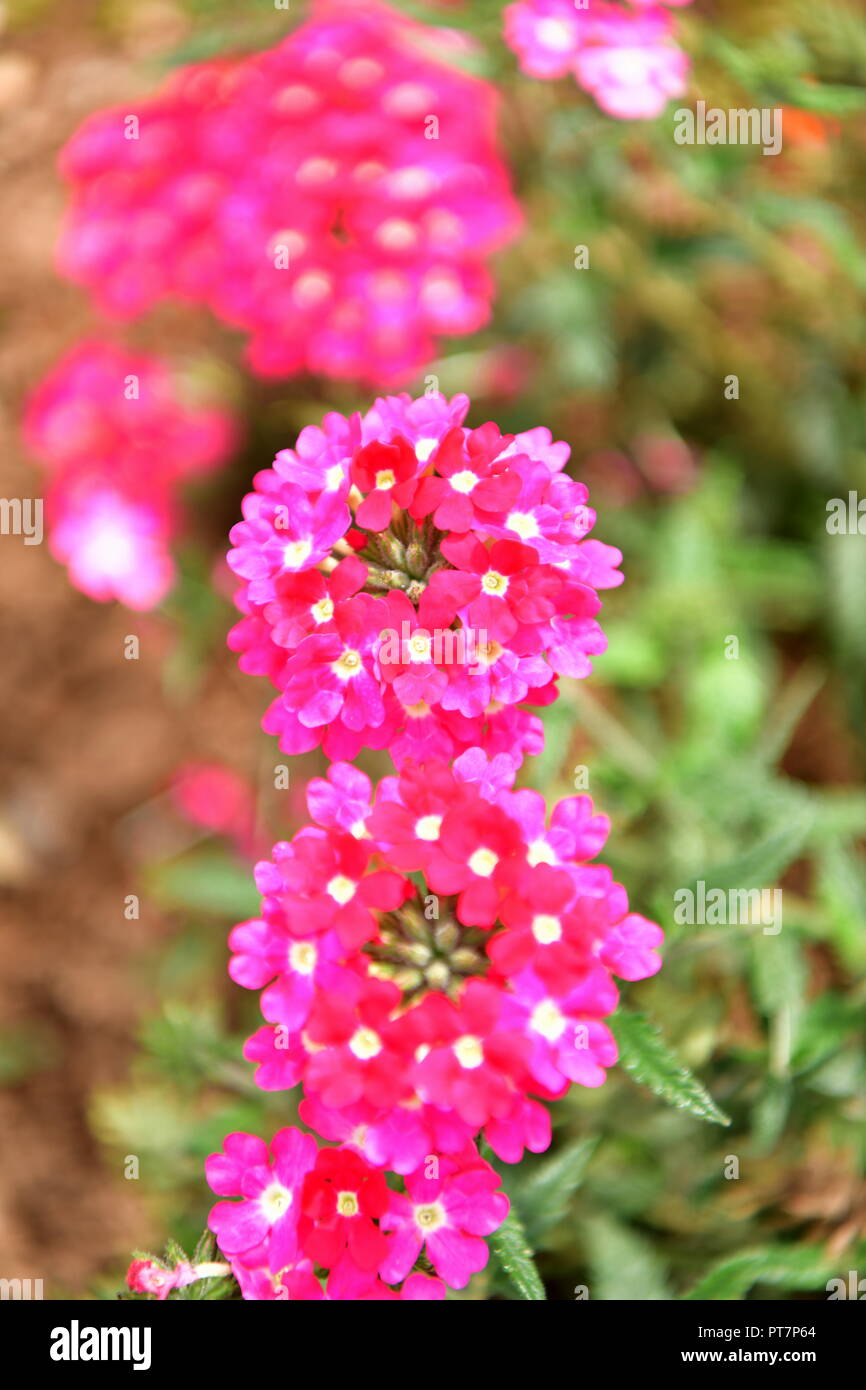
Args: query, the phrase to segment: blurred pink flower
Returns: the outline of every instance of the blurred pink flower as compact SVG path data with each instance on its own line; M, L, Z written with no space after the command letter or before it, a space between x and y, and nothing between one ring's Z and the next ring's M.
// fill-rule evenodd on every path
M177 808L188 821L208 832L223 835L233 840L243 857L255 857L259 850L254 833L256 817L256 800L254 787L244 778L223 765L203 762L184 764L174 775L171 791Z
M85 123L63 151L60 167L72 186L72 203L58 253L61 272L90 289L105 312L133 318L167 296L204 303L221 319L249 333L248 357L254 371L270 377L307 370L388 385L408 378L433 357L439 336L473 333L488 320L493 289L487 267L489 254L513 236L521 221L494 135L495 89L440 61L439 31L425 29L379 3L354 8L347 0L319 0L310 19L277 47L240 62L220 61L182 70L130 117L125 108L98 113Z
M554 79L572 72L579 85L591 94L604 111L621 119L646 119L659 115L669 99L683 94L690 61L674 41L670 16L655 0L633 0L631 10L592 0L579 7L571 0L519 0L505 9L505 36L527 74L544 79ZM685 5L691 0L668 0L673 5Z
M660 115L670 99L684 95L690 60L672 39L672 26L669 16L659 8L648 8L637 14L629 14L605 6L603 15L595 19L590 40L577 54L574 71L579 84L593 95L601 108L609 114L624 119L647 119Z
M68 566L72 583L97 602L117 599L135 610L149 609L161 601L173 582L174 568L168 548L179 521L175 494L182 479L214 469L229 455L238 433L233 418L224 410L184 401L168 364L156 357L100 340L85 340L68 352L33 391L24 409L23 432L26 445L44 467L47 477L45 504L51 554Z

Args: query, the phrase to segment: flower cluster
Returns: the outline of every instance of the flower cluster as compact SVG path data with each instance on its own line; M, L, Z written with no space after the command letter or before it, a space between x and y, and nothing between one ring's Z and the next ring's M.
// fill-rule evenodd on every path
M515 760L473 749L453 761L408 765L373 789L365 773L339 762L307 787L310 823L256 867L262 917L239 924L230 935L232 979L259 990L265 1023L244 1047L263 1090L304 1089L299 1115L308 1127L339 1147L319 1151L313 1137L285 1129L274 1140L272 1158L262 1140L235 1133L208 1163L208 1179L222 1201L211 1212L210 1225L247 1298L321 1298L324 1270L328 1298L440 1298L445 1290L415 1268L421 1255L444 1285L460 1289L487 1261L485 1241L508 1214L496 1173L476 1150L480 1133L501 1160L511 1163L550 1144L550 1118L539 1101L560 1098L572 1083L599 1087L618 1052L604 1019L618 1004L613 975L634 981L656 973L661 930L629 908L625 892L604 866L589 864L603 845L609 826L585 795L559 801L548 820L540 793L514 790ZM387 1186L385 1170L402 1178L403 1191Z
M160 601L172 583L174 570L168 546L178 523L177 492L181 481L217 466L229 454L235 439L235 423L223 410L184 401L170 369L161 359L94 339L80 343L60 361L30 396L24 419L24 436L29 449L43 463L46 474L45 502L51 552L68 567L73 584L98 601L118 599L133 609L149 609Z
M433 393L415 400L405 395L378 400L364 416L327 415L322 426L303 429L294 448L279 452L272 468L259 473L243 505L244 520L232 528L229 564L244 582L236 598L244 617L229 637L245 671L267 675L280 693L263 720L287 753L300 753L321 745L330 759L352 759L363 746L389 749L394 760L454 757L474 745L522 756L542 747L541 721L524 707L554 701L557 675L584 677L606 642L595 616L600 606L597 590L621 583L619 550L587 538L595 519L586 488L563 473L570 449L541 427L510 437L490 423L471 430L464 425L469 399Z
M488 1251L483 1237L495 1231L508 1214L509 1202L499 1188L499 1177L470 1142L448 1158L430 1155L422 1166L405 1177L403 1193L388 1187L383 1171L369 1162L353 1147L319 1149L315 1138L292 1127L277 1132L270 1147L254 1136L236 1132L226 1137L224 1151L207 1159L206 1172L211 1188L222 1198L211 1211L210 1224L246 1300L444 1300L446 1287L463 1288L486 1263ZM434 1275L413 1268L421 1259Z
M644 119L659 116L670 99L685 94L689 60L673 38L674 28L668 11L655 0L632 0L628 9L604 0L588 0L580 7L571 0L518 0L505 9L505 36L526 74L543 79L555 79L571 73L582 88L591 94L604 112L621 119ZM667 5L687 5L691 0L664 0Z
M72 186L72 202L58 256L62 273L93 291L104 311L124 317L136 316L166 296L205 304L224 321L249 333L249 364L259 374L283 376L303 369L387 385L405 379L432 358L438 338L474 332L488 320L492 291L486 260L517 231L520 217L494 137L495 90L431 55L436 35L380 4L353 6L345 0L319 0L312 18L276 48L240 61L223 60L181 70L159 94L136 107L112 109L88 119L64 150L60 167Z

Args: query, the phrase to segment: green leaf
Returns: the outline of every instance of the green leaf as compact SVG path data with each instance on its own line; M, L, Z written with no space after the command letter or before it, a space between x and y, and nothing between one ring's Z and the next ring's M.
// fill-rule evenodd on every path
M587 1221L584 1226L590 1272L590 1298L599 1301L670 1301L672 1297L659 1259L649 1242L627 1227L607 1217L595 1217Z
M719 1262L684 1296L684 1300L732 1301L741 1299L757 1283L800 1291L819 1291L836 1272L823 1250L813 1247L787 1247L779 1246L747 1251Z
M797 805L789 805L785 821L756 845L737 856L715 867L708 867L700 876L708 891L715 888L763 887L775 882L799 855L814 822L814 813L810 803L804 801ZM698 879L691 883L692 892L696 889Z
M515 1190L515 1199L529 1237L536 1242L546 1231L564 1218L570 1198L583 1182L588 1164L599 1143L598 1137L578 1139L535 1167Z
M151 868L147 875L146 884L149 894L160 908L174 910L187 910L211 913L238 920L256 915L260 908L260 900L249 868L217 851L205 850Z
M516 1289L521 1300L534 1301L545 1301L546 1297L544 1286L538 1273L523 1225L513 1209L504 1223L489 1239L492 1251L498 1263Z
M676 1108L686 1110L697 1118L725 1126L732 1123L700 1083L682 1063L664 1040L658 1029L641 1014L620 1009L609 1021L619 1046L621 1064L634 1079Z

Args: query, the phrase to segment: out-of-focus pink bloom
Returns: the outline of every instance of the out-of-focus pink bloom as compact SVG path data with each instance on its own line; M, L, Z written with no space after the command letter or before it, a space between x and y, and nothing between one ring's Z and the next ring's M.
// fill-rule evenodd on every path
M49 494L50 549L55 558L67 566L72 583L90 598L103 602L117 599L132 610L146 610L157 606L172 585L175 571L168 547L171 526L164 510L139 500L129 500L108 486L53 487Z
M255 853L255 837L256 803L254 789L248 782L230 769L219 764L190 763L177 770L172 783L172 794L177 807L185 818L208 832L223 835L233 840L242 855L247 856Z
M505 36L527 74L544 79L559 78L571 72L580 86L590 93L605 112L621 119L647 119L659 115L670 98L684 95L690 61L674 40L670 14L655 0L633 0L629 9L593 0L579 8L570 0L519 0L505 9ZM685 5L691 0L667 0L670 5Z
M97 602L117 599L136 611L152 608L165 596L175 576L169 546L178 526L177 492L183 479L212 469L225 459L236 441L236 425L224 410L187 401L168 365L162 359L105 341L87 340L74 347L48 374L32 393L25 408L23 431L26 444L46 470L45 507L51 552L68 567L72 583Z
M505 35L506 42L518 55L522 69L530 76L546 79L562 77L572 70L575 57L588 28L588 13L584 10L578 10L572 0L520 0L507 6L504 13Z
M105 312L132 318L167 296L206 304L220 319L249 333L248 357L254 372L279 377L303 370L388 384L409 378L434 356L439 337L474 332L488 320L493 289L486 264L491 253L513 236L521 220L495 141L495 89L449 65L432 54L437 35L378 2L356 7L347 0L319 0L310 19L277 47L238 62L220 61L181 70L157 96L138 104L132 118L124 107L96 114L81 127L61 155L61 169L72 187L72 202L57 256L61 272L92 291Z
M690 61L673 39L670 17L662 9L647 9L632 15L610 8L593 25L590 41L577 53L575 64L575 74L579 84L593 95L601 108L609 114L624 119L648 119L660 115L670 99L685 94Z

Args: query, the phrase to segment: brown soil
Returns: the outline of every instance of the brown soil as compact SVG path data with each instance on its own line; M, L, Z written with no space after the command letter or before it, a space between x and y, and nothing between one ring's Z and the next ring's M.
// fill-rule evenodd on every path
M252 755L262 694L237 674L229 654L218 653L203 691L184 707L164 695L161 671L174 635L162 620L91 602L74 591L45 548L5 535L0 538L0 767L0 1059L6 1066L0 1109L0 1277L44 1278L46 1297L83 1296L99 1272L117 1271L130 1248L158 1238L135 1185L109 1169L88 1127L88 1098L94 1087L122 1080L132 1052L132 1035L142 1010L152 1005L140 964L165 928L143 901L139 922L124 919L124 897L136 888L135 845L123 818L159 791L179 760ZM180 15L168 4L136 6L138 27L112 38L96 26L97 6L38 6L36 18L11 31L0 58L0 161L7 214L0 222L0 297L4 333L0 349L0 449L3 497L39 496L39 475L22 455L16 424L22 396L77 337L94 326L83 296L53 276L52 249L64 194L54 168L56 152L81 119L95 108L122 100L154 82L141 58L182 38ZM132 631L140 637L141 660L124 660L123 638Z

